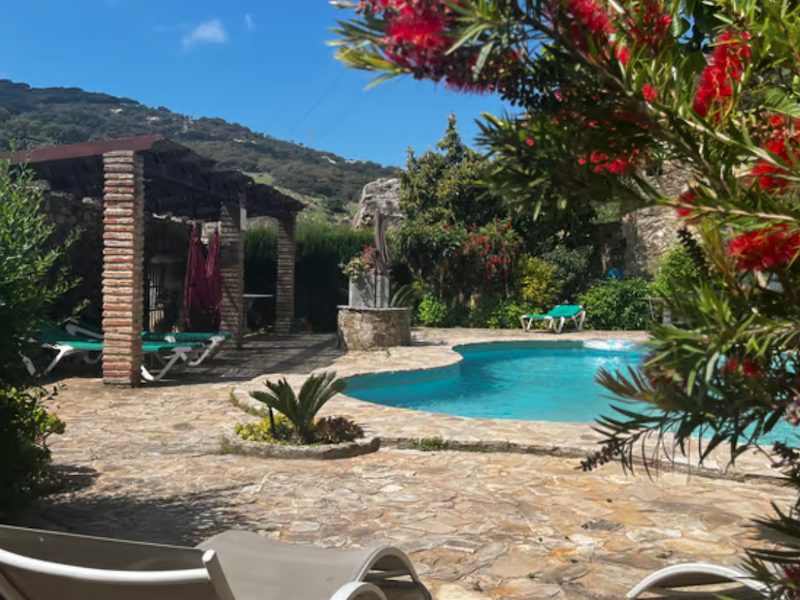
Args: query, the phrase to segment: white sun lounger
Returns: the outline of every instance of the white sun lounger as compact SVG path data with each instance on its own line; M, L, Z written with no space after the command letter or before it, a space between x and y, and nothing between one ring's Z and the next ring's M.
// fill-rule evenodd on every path
M231 531L213 537L195 548L188 548L122 541L10 527L0 525L0 598L12 600L387 600L386 592L401 591L404 599L432 600L428 590L420 581L408 557L398 549L387 546L372 550L330 550L276 542L251 532Z
M640 598L645 593L672 599L681 598L716 599L719 595L740 600L764 597L768 588L764 583L751 578L748 574L738 569L715 564L698 562L670 566L651 574L630 591L625 597L632 599Z

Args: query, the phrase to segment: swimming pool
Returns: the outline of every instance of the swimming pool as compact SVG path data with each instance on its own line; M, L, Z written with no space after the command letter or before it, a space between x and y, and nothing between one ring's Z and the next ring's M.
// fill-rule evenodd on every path
M351 379L345 392L350 397L387 406L467 417L543 421L591 423L599 416L612 414L608 392L593 380L600 367L612 371L640 365L646 354L643 345L633 344L622 350L604 350L588 348L578 342L521 342L471 345L454 348L464 357L461 363L448 368L406 373L372 375ZM785 438L793 429L780 423L765 442Z

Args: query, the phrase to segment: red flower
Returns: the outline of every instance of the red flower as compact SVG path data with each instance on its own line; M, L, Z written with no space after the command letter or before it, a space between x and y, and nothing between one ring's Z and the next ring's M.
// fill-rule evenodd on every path
M761 376L762 372L759 366L755 362L750 359L745 359L740 363L735 357L727 360L725 367L720 372L724 372L726 369L728 373L734 373L739 372L740 368L744 376L757 377Z
M672 22L672 18L669 14L665 13L663 4L655 0L642 0L641 4L635 8L636 19L630 19L631 33L638 43L651 48L655 48L669 39L669 32Z
M735 259L737 269L744 271L756 270L761 271L776 270L787 266L793 261L800 250L800 231L788 231L788 225L778 225L770 228L741 235L729 241L727 254Z
M697 199L695 195L697 190L692 189L683 193L677 200L688 207L697 205ZM679 218L685 218L691 215L694 211L690 208L682 208L676 209L676 213Z
M605 41L614 30L609 14L601 3L595 0L567 0L567 10L572 16L571 33L577 47L583 51L588 50L587 37L595 37L596 46L601 47L600 42Z
M630 49L624 46L619 46L616 50L615 54L620 62L623 66L627 66L631 55Z
M644 85L642 89L642 93L644 98L647 102L652 102L656 97L657 91L654 85L648 83Z
M535 143L534 139L530 138L527 138L526 140L526 144L529 146L533 147Z
M693 108L699 115L705 117L714 109L724 107L733 94L733 85L742 79L746 64L750 59L750 51L748 46L742 41L735 39L733 32L727 31L720 35L716 45L708 60L707 65L700 77ZM750 36L744 33L740 38L747 41Z
M800 133L791 134L786 128L787 124L786 118L780 115L776 115L769 118L770 125L773 129L772 134L765 145L765 149L787 163L792 164L800 158ZM789 175L788 169L773 165L765 161L758 161L753 168L751 173L763 190L773 192L784 192L791 182L785 176Z

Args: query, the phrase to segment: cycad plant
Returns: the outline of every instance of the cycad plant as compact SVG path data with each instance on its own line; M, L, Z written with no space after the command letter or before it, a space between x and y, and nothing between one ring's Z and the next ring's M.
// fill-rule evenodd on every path
M274 434L274 424L273 409L284 415L291 423L300 441L304 444L313 444L316 440L315 417L324 405L334 396L343 391L346 386L346 381L336 379L335 371L308 376L297 395L285 378L277 382L265 381L268 392L256 391L250 392L250 396L267 405L270 412L270 419Z

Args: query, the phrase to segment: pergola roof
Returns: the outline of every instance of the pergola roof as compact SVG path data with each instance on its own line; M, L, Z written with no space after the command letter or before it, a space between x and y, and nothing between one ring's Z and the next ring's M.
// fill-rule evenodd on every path
M146 210L152 213L183 216L199 220L212 221L218 219L222 202L234 201L244 196L248 216L267 216L279 218L295 214L304 208L303 203L265 184L257 184L250 176L238 171L220 169L215 161L201 156L186 146L172 141L161 135L154 135L92 142L33 150L17 155L15 162L27 162L40 178L48 181L51 189L85 196L102 197L104 184L103 155L108 152L125 150L134 151L143 157L144 169Z

